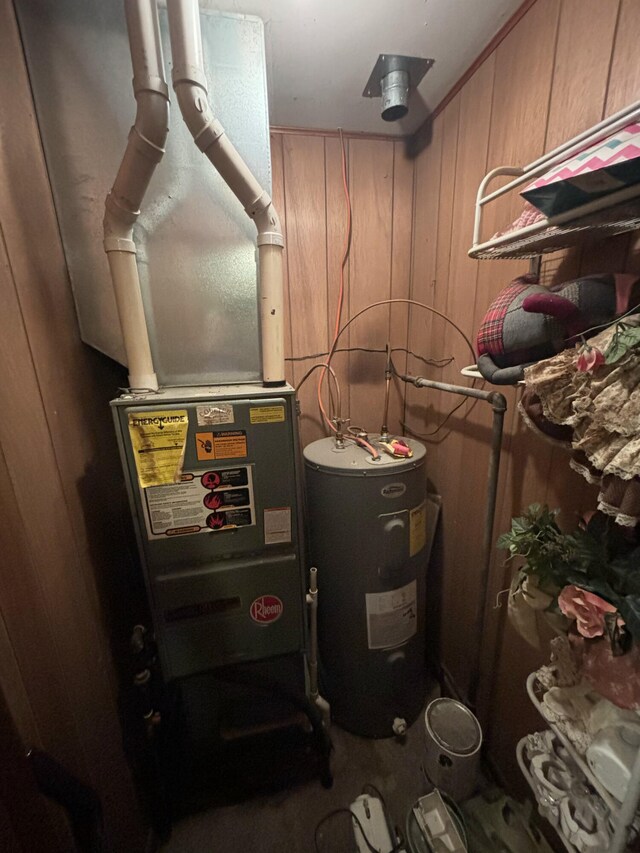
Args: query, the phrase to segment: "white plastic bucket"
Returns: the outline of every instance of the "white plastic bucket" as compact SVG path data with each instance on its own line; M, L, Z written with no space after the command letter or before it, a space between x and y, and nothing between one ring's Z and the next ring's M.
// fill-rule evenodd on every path
M448 794L454 801L459 802L469 798L473 794L476 787L482 737L481 727L475 715L462 703L450 698L438 698L429 703L425 711L425 754L424 771L429 781L436 787Z

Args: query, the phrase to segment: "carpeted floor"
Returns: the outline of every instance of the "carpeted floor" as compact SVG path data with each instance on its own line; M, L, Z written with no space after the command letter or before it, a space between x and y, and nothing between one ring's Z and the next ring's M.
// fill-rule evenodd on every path
M356 737L334 726L331 732L334 749L332 760L334 782L333 789L325 790L318 781L307 782L289 790L267 796L258 797L236 805L215 808L184 818L175 825L170 839L162 848L162 853L315 853L314 832L319 821L332 810L348 806L362 791L364 785L373 784L380 790L385 799L394 823L403 827L407 813L417 798L430 790L422 774L421 767L424 745L424 724L422 714L409 730L403 742L392 739L373 740ZM319 853L350 853L357 850L348 814L337 814L324 823L318 838Z

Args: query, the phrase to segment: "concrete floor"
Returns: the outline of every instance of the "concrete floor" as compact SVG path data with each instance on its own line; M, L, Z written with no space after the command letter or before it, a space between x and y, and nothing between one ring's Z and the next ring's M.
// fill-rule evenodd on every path
M422 714L409 730L403 743L394 739L372 740L354 736L334 726L331 732L334 748L332 763L334 782L333 789L325 790L317 780L280 793L255 798L240 804L212 809L183 819L175 825L171 838L161 849L163 853L314 853L314 831L321 818L334 809L349 806L367 783L375 785L383 794L394 822L404 828L405 816L417 798L431 789L424 780L421 768L424 745L424 725ZM324 826L318 840L320 853L347 853L357 850L348 815L340 814L330 819Z

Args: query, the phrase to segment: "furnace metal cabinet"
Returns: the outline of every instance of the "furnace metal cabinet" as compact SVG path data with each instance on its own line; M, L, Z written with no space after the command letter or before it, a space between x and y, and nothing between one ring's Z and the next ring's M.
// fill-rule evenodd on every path
M298 514L297 439L293 389L288 386L273 391L254 384L162 389L158 393L125 394L112 402L118 439L165 679L181 678L229 664L250 662L301 651L304 646L302 539ZM141 487L131 430L139 426L177 422L187 417L182 472L178 483Z

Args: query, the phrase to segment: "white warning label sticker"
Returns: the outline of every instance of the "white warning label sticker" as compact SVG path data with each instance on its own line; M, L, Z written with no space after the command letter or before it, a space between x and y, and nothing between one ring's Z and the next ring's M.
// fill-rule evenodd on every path
M407 642L417 631L417 584L415 580L402 587L385 593L369 593L365 594L368 642L369 649L383 649L397 647Z
M255 525L254 499L250 465L230 468L219 468L206 471L184 472L180 483L141 489L141 494L148 538L153 539L197 533L206 533L240 527Z
M279 508L264 509L264 538L265 544L270 544L287 543L291 542L291 531L292 527L290 507L279 507Z

